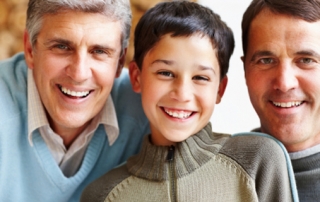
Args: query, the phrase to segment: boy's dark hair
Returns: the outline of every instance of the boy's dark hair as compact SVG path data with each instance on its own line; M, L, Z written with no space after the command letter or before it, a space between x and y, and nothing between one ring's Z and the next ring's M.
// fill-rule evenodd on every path
M292 16L298 18L302 19L308 22L314 22L320 19L320 0L253 0L249 6L246 10L243 16L242 23L242 38L243 52L245 56L246 54L248 42L248 36L251 23L256 16L264 9L267 9L274 13L279 14L284 14Z
M220 68L220 78L224 77L228 71L229 65L229 61L234 49L234 39L232 30L221 20L219 15L215 14L212 10L196 3L185 1L174 1L172 2L165 2L157 4L156 6L148 10L142 17L136 26L134 38L134 59L138 67L141 69L143 60L147 52L151 49L160 41L161 37L167 34L171 34L172 37L185 36L190 36L198 33L204 36L208 36L212 42L213 47L217 49L217 56Z

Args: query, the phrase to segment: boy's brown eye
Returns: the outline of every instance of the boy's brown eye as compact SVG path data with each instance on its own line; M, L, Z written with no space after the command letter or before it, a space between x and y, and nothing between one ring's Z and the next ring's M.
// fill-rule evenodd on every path
M160 75L161 75L169 77L173 77L173 74L170 72L166 71L162 71L157 73Z
M193 79L198 80L209 81L209 78L202 76L194 76Z

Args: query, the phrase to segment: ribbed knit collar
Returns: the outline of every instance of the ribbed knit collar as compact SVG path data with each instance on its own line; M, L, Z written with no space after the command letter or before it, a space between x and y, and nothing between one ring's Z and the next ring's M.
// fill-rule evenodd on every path
M225 134L217 134L212 132L212 128L209 122L201 131L182 142L176 144L174 154L174 161L175 174L177 178L184 176L194 171L210 160L214 155L218 153L221 147L230 136ZM156 146L150 143L148 135L144 140L141 152L137 155L129 158L127 164L129 172L134 175L141 178L156 181L163 181L169 178L167 155L168 155L169 147L165 146Z

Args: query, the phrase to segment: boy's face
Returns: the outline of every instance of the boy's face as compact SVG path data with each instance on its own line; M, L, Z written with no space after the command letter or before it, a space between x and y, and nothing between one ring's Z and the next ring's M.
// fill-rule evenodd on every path
M168 33L147 53L144 59L141 72L134 62L130 64L130 73L133 89L137 92L141 92L143 108L150 122L153 144L160 145L169 145L183 141L203 128L208 122L212 114L215 104L219 103L224 92L227 82L227 76L220 83L220 70L215 50L210 40L207 36L193 35L189 37L171 37Z

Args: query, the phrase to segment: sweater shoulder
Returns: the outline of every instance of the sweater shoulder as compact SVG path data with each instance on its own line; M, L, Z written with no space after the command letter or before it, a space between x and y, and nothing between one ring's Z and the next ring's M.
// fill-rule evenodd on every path
M289 174L291 169L290 160L287 159L288 155L286 150L280 142L272 137L264 134L250 133L241 134L233 136L228 140L220 151L220 153L236 161L249 175L255 182L256 191L259 199L259 201L292 201L293 199L294 184L290 180Z
M81 196L81 202L103 202L114 188L124 180L129 177L130 177L130 174L127 169L126 164L124 164L110 171L96 180L91 183L86 187Z
M140 93L137 93L133 91L129 76L127 69L123 69L121 75L116 79L112 88L111 94L120 127L124 126L123 129L130 122L134 123L135 128L145 131L149 132L149 124L147 118L144 113L142 106L141 97Z
M281 147L281 143L275 139L265 136L256 135L253 133L247 133L239 135L231 136L231 138L227 140L219 152L233 159L243 166L249 173L249 174L254 175L254 170L257 170L256 166L262 166L266 165L270 163L278 163L284 165L286 161L284 151Z
M11 58L0 62L0 90L1 94L0 105L1 113L0 118L2 121L2 117L6 120L10 119L10 118L20 114L20 113L24 113L27 108L27 68L23 54L17 54Z

